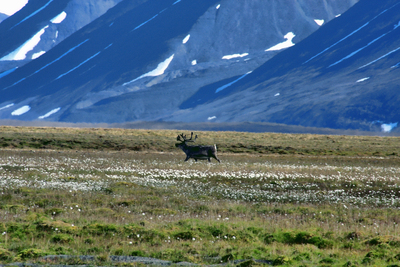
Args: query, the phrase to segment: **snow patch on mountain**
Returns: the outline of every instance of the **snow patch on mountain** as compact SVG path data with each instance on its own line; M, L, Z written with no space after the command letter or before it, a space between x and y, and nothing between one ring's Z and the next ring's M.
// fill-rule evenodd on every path
M249 55L249 53L242 53L244 54L240 54L226 55L221 58L224 59L228 59L228 60L230 59L242 57L245 57Z
M62 12L58 15L49 21L52 21L50 22L54 24L58 24L60 23L66 18L67 14L64 10L63 12Z
M26 106L22 106L21 108L15 110L10 114L13 116L19 116L24 114L28 112L29 110L30 112L31 107L28 105L24 105Z
M30 51L33 50L36 45L40 42L41 38L41 37L45 32L46 28L48 28L48 25L43 28L30 39L23 44L15 50L9 54L0 59L0 61L8 61L19 60L23 60L26 58L26 54Z
M14 103L12 103L5 106L1 107L0 106L0 110L6 109L10 107L14 106Z
M190 37L190 34L189 34L183 39L182 43L185 44L189 41Z
M6 15L10 16L14 14L24 7L28 2L30 0L0 0L0 13L6 14Z
M367 80L371 78L370 77L367 77L360 79L355 82L358 83L359 83Z
M41 52L34 53L31 58L32 60L38 58L42 55L46 53L45 51L39 51Z
M287 48L288 48L295 45L292 41L295 36L295 34L293 32L289 32L283 37L288 40L285 40L287 41L278 44L264 51L276 51L281 50Z
M157 68L147 73L142 75L135 79L129 82L123 84L123 86L125 86L138 80L145 77L150 77L159 76L163 74L164 74L165 70L166 70L173 59L174 58L174 54L168 58L164 61L158 64Z
M398 122L394 123L382 124L381 127L382 132L384 132L388 133L392 131L392 130L398 126Z
M55 109L54 109L42 116L39 116L38 119L43 119L47 118L56 113L62 108L59 107Z
M315 21L317 25L322 26L323 25L325 21L322 19L314 19L314 21Z

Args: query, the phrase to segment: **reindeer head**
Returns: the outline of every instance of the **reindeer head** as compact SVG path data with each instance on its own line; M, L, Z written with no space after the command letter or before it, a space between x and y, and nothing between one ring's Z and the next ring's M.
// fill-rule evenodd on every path
M193 138L193 132L191 132L191 136L190 139L187 139L186 135L183 135L183 133L177 136L177 141L180 141L180 143L176 143L175 146L181 148L187 146L186 142L195 142L196 138L197 140L197 136L196 134L194 141Z

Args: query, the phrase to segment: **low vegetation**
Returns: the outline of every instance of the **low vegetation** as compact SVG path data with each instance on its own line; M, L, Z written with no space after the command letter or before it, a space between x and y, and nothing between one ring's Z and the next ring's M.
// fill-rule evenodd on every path
M400 156L400 137L355 136L337 135L284 134L268 133L222 132L202 132L196 143L212 144L216 143L220 152L232 153L271 154L314 155L365 156ZM176 152L175 142L177 135L181 131L169 130L139 130L88 128L17 127L0 126L0 148L35 149L78 150L123 151L121 150L136 151Z
M183 261L200 264L261 265L318 266L400 266L400 238L399 234L400 212L400 158L398 154L400 139L395 137L373 137L236 133L232 132L200 132L198 140L206 144L217 143L220 162L183 162L185 155L174 146L178 132L134 130L0 127L0 263L27 262L53 264L130 265L126 263L112 263L109 256L137 256L150 257L177 263ZM89 256L85 258L51 257L47 255Z

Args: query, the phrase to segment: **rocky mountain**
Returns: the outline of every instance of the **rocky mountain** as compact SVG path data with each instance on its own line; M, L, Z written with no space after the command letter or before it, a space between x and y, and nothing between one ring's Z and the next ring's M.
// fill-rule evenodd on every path
M372 76L356 77L350 70L356 66L350 66L359 58L372 61L385 51L389 54L391 46L383 49L385 37L373 41L400 20L391 13L387 16L378 15L386 9L394 13L397 9L396 1L392 0L380 3L370 0L337 0L333 1L297 0L272 1L250 0L237 1L227 0L205 0L199 1L177 0L123 0L97 19L80 29L43 55L18 69L11 69L0 74L0 119L64 121L69 122L105 122L110 123L143 120L149 121L220 122L248 121L273 122L307 126L361 129L379 127L397 122L386 112L375 118L362 103L377 95L362 95L361 84L371 88ZM59 0L47 21L61 13L68 4L68 0ZM13 20L15 25L30 15L25 14L18 19L11 17L0 24ZM43 0L42 7L48 3L49 12L52 4ZM330 67L332 59L340 62ZM378 49L370 50L382 44L382 50ZM351 103L353 111L346 110ZM349 60L339 61L348 56ZM34 19L36 15L25 20Z
M394 0L382 2L363 0L341 16L327 24L295 46L284 51L241 79L237 78L232 85L232 79L205 86L180 105L182 109L168 118L172 121L190 121L211 118L215 121L249 121L247 120L281 123L295 125L325 127L339 129L353 129L389 132L393 130L398 132L400 93L399 73L400 59L400 1Z
M9 5L9 9L22 7L20 10L5 20L8 16L5 15L4 20L0 25L0 72L2 72L21 66L45 53L69 36L105 13L110 8L122 0L32 0L26 3L19 1L13 1L16 3L3 3ZM0 15L0 22L2 17Z

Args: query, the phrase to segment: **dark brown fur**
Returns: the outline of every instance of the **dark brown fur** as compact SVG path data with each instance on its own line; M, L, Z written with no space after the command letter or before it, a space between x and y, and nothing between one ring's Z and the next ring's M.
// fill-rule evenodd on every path
M217 156L217 148L215 144L212 146L200 146L202 145L190 146L186 143L189 142L194 142L197 138L197 134L194 140L192 139L193 135L193 131L191 134L191 138L189 139L186 138L186 135L180 134L182 135L178 135L177 140L181 142L176 144L176 147L178 147L184 151L186 155L186 157L185 161L188 161L192 157L195 161L200 160L204 160L208 159L209 162L211 162L211 158L215 158L219 163L220 161Z

